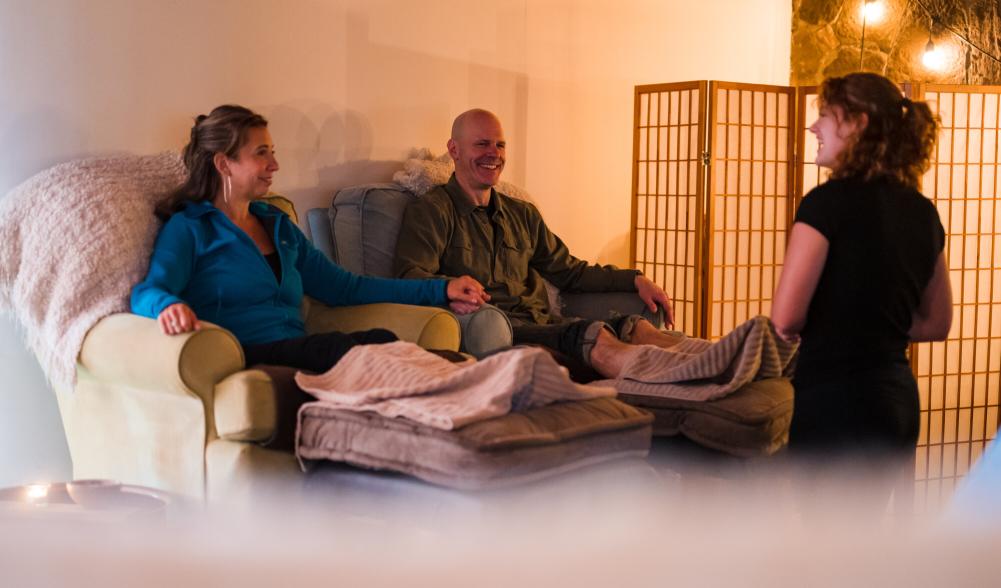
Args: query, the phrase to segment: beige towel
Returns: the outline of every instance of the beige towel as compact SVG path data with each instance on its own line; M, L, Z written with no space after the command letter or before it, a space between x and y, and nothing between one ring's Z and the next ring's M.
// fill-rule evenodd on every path
M300 387L318 398L320 403L334 408L357 411L373 411L390 418L402 417L437 428L449 430L459 428L470 423L561 401L614 396L616 391L610 387L577 385L571 381L565 368L558 365L547 352L537 348L517 348L493 355L481 361L456 364L427 352L415 344L400 341L381 345L366 345L354 347L328 372L318 375L297 374L295 380Z
M702 401L713 400L724 396L755 380L767 378L791 376L798 345L785 342L777 336L769 319L763 316L757 316L740 325L714 344L702 339L686 339L674 347L667 349L643 345L627 363L619 379L597 381L594 385L613 386L621 393Z

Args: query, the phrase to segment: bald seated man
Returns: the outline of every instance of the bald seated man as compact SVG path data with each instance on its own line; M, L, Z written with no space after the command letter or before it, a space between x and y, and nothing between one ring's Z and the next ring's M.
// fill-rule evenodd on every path
M515 343L544 345L590 367L606 378L617 377L638 343L669 347L681 340L662 332L636 314L605 322L558 316L552 315L542 277L562 290L584 292L634 291L652 312L663 307L667 324L674 324L670 299L663 289L637 271L590 264L571 255L563 241L549 230L535 205L499 193L494 189L504 168L507 148L500 120L489 111L474 108L456 117L447 147L456 169L449 180L407 206L397 244L395 274L399 278L434 278L470 275L484 285L492 303L506 313L512 323Z

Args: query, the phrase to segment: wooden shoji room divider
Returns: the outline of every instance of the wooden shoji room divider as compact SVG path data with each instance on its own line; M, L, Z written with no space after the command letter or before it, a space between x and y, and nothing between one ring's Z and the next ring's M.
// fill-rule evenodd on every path
M703 81L639 86L635 88L632 262L663 287L675 299L677 327L690 335L714 340L754 314L770 314L770 302L782 263L786 231L804 194L826 179L826 173L812 163L818 144L807 128L817 118L816 89ZM998 431L1001 382L1001 140L1001 87L922 85L904 85L911 98L928 100L943 120L934 164L924 179L923 192L936 203L947 233L946 251L955 301L953 328L946 342L913 345L910 357L921 395L921 430L915 462L915 504L921 510L941 504Z
M918 508L933 508L949 497L955 485L980 456L987 442L995 437L999 424L999 391L1001 387L1001 199L999 195L1001 107L1001 87L907 84L904 89L912 98L926 100L942 121L934 163L924 178L922 192L935 202L947 236L946 253L954 299L953 325L947 341L912 345L911 358L921 397L921 430L917 449L915 501Z
M792 211L795 90L789 87L702 81L636 86L634 107L633 236L631 247L632 264L663 286L675 301L676 328L691 335L715 340L752 316L770 313L770 303L785 250L785 237Z

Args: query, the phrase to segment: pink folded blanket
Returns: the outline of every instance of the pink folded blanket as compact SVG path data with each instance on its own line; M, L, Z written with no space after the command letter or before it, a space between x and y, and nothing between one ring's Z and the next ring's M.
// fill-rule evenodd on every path
M619 379L594 382L597 386L614 386L619 393L700 401L709 401L725 396L754 380L779 377L791 377L798 344L787 343L778 337L769 319L764 316L757 316L745 322L715 343L700 339L685 339L676 346L667 349L651 346L641 346L625 366Z
M300 387L319 399L319 403L333 408L356 411L372 411L389 418L402 417L440 429L451 430L475 422L557 402L615 396L615 389L607 386L582 386L571 381L565 368L558 365L546 351L536 348L516 348L490 356L478 362L452 363L411 343L399 341L380 345L364 345L353 348L328 372L316 376L298 372L294 378Z

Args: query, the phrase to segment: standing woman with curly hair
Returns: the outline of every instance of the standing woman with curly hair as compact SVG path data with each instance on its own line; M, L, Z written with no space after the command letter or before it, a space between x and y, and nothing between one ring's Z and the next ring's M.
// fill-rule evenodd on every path
M935 206L919 192L921 174L928 168L939 125L926 103L907 100L890 80L872 73L857 73L825 80L819 91L819 119L809 128L818 138L817 164L832 170L830 180L812 190L801 203L790 234L784 266L773 301L772 318L779 336L789 341L802 340L794 382L795 398L789 448L794 455L842 455L858 466L886 466L885 457L902 466L913 454L919 430L919 402L917 386L904 352L910 342L940 340L947 337L952 321L951 290L944 255L944 231Z

